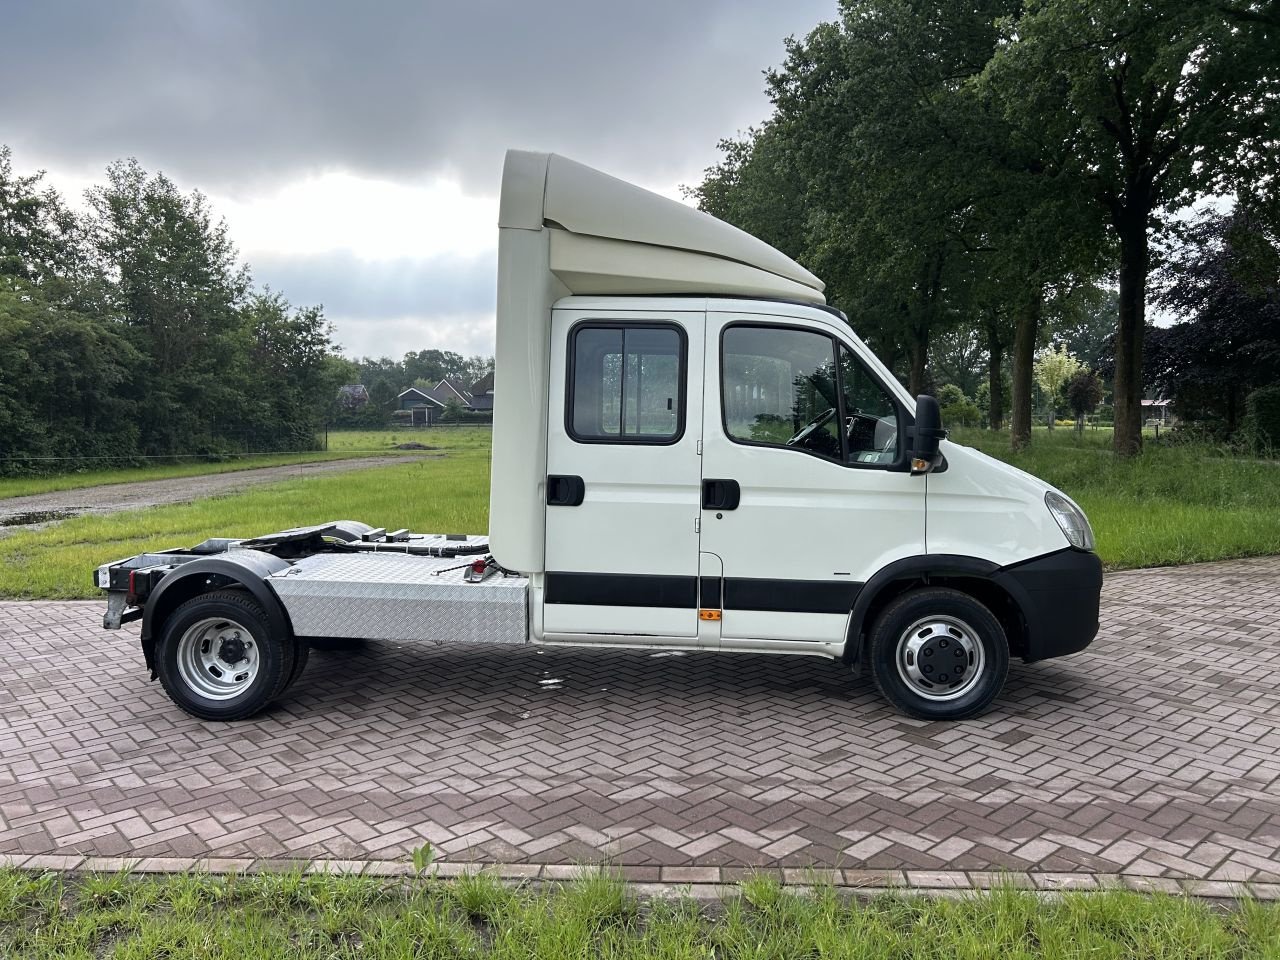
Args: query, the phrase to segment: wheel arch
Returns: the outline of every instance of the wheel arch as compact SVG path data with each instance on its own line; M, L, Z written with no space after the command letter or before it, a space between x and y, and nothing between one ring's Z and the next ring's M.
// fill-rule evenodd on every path
M851 612L843 658L844 662L860 670L867 634L880 612L897 597L911 590L925 586L947 586L967 594L987 607L1005 630L1012 655L1023 656L1026 651L1027 630L1021 599L1015 595L1017 585L997 582L993 577L1002 569L993 562L968 556L939 554L904 558L882 568L860 589Z
M272 632L289 638L294 634L287 612L277 596L265 581L266 576L289 567L285 561L268 554L245 551L245 556L232 558L226 556L208 557L186 563L163 579L148 598L144 608L140 639L145 661L152 679L156 679L155 652L158 635L170 615L182 604L202 594L225 589L244 589L262 606Z

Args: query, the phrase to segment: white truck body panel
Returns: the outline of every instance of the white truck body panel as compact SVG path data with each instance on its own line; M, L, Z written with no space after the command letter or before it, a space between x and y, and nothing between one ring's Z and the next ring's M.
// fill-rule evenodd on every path
M1056 488L1027 473L970 448L945 440L941 446L949 467L944 471L928 474L928 493L927 550L935 554L960 554L988 560L1002 567L1068 547L1067 539L1044 505L1045 493Z

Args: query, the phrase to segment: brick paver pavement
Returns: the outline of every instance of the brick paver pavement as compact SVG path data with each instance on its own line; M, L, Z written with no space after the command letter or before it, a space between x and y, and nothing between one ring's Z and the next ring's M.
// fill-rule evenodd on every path
M76 854L106 856L390 859L429 839L451 860L687 866L832 866L856 869L1106 872L1225 881L1280 881L1280 558L1113 575L1106 580L1103 634L1087 652L1064 660L1015 667L997 707L982 719L952 725L906 720L884 707L868 679L853 679L840 665L818 659L489 648L427 648L379 642L353 653L317 653L286 701L252 722L207 724L184 716L145 675L134 631L102 632L98 603L0 603L0 854Z

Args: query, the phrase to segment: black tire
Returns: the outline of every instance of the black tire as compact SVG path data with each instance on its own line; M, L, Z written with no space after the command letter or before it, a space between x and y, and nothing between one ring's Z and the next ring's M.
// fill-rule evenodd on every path
M960 720L978 715L990 705L1003 688L1009 668L1009 643L1000 622L983 604L959 590L934 587L913 590L893 600L877 619L869 637L869 659L874 680L882 695L901 712L926 720Z
M294 663L292 671L280 689L276 691L275 698L282 696L303 673L308 662L311 647L309 643L299 638L291 638L294 648Z
M274 636L264 610L252 596L242 590L220 590L198 596L180 605L167 619L161 628L156 651L157 675L170 698L187 713L204 720L223 721L243 719L258 713L280 694L294 678L300 650L305 651L307 645L298 643L291 635ZM224 655L224 644L240 644ZM244 657L229 665L224 657ZM236 689L237 678L243 676L243 689Z

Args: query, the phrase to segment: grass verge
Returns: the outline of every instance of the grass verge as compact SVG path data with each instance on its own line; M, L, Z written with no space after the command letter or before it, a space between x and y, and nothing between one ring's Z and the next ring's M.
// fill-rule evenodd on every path
M508 958L665 958L864 958L1218 958L1275 957L1280 949L1280 905L1245 901L1228 910L1185 898L1117 891L1062 896L1049 902L1011 888L955 900L887 896L857 901L824 886L803 894L781 889L773 879L753 878L720 902L700 903L687 899L640 901L619 880L592 876L561 885L510 887L484 874L454 881L391 882L353 876L255 875L220 877L197 875L145 878L116 875L71 878L0 871L0 953L6 957L199 958Z
M445 457L334 475L293 479L222 497L106 515L85 515L33 531L18 532L0 540L0 596L49 599L70 599L100 596L92 583L92 571L97 565L145 551L192 545L210 536L244 537L330 519L366 519L389 528L406 527L419 531L478 532L487 531L489 444L488 431L458 429L432 434L432 443Z
M269 467L383 455L411 454L415 451L397 451L396 444L414 441L436 447L443 431L438 429L429 433L425 431L334 431L329 434L329 450L265 454L227 455L229 459L215 460L189 459L173 462L157 462L149 466L114 468L47 475L0 478L0 499L111 484L201 476ZM459 429L455 432L480 436L482 431ZM444 435L446 444L454 429Z
M1098 552L1109 569L1173 565L1280 553L1280 462L1243 459L1206 445L1168 446L1148 441L1143 454L1131 460L1117 459L1111 452L1111 431L1076 433L1068 427L1035 431L1031 448L1016 454L1010 451L1008 434L976 430L954 430L952 438L1044 479L1072 496L1088 514L1098 540Z

